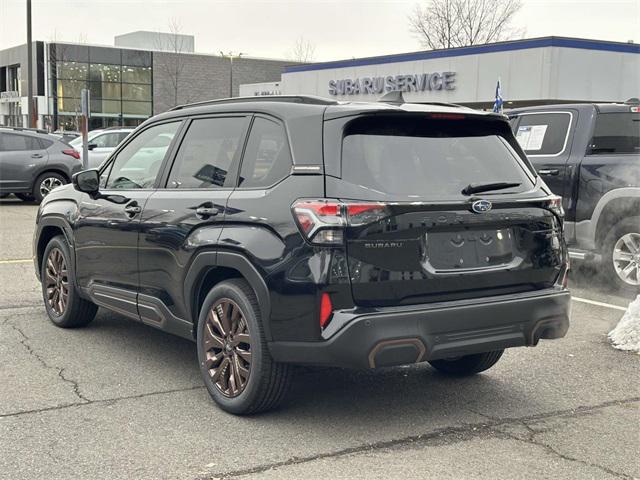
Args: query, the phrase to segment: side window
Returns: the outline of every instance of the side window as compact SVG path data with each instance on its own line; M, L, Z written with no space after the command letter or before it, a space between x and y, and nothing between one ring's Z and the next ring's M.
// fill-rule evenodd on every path
M246 117L218 117L193 120L179 148L169 179L169 187L187 189L210 188L219 188L225 186L228 173L233 161L237 154L246 123Z
M50 140L42 139L41 137L40 142L42 150L43 149L47 149L52 146L54 142Z
M151 188L155 181L167 151L173 139L177 132L181 121L157 125L149 128L140 133L119 152L110 166L110 172L104 188L111 189L130 189Z
M291 172L292 161L285 131L281 124L258 116L253 123L242 164L239 182L240 188L255 188L271 186L287 176Z
M97 148L114 148L120 143L121 137L119 133L109 133L105 134L99 135L89 143L95 144Z
M589 154L595 155L602 154L636 154L640 153L640 113L625 112L621 113L605 113L597 115L593 137L590 143Z
M42 148L38 139L30 136L8 133L3 133L0 142L2 151L18 151L41 150Z
M549 112L550 113L532 114L524 114L520 116L520 122L515 133L517 139L523 149L527 155L558 155L562 153L566 147L571 118L571 114L562 112L555 113Z

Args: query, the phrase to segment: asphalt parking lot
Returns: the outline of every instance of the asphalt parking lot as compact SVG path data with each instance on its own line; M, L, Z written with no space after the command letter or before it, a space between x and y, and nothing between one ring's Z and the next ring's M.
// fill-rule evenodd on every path
M0 203L0 479L94 479L325 478L340 479L379 478L509 478L600 479L640 477L640 356L612 349L605 335L615 326L631 298L619 295L594 281L594 271L582 268L573 273L572 326L566 339L543 342L538 347L513 349L490 371L472 378L452 379L439 375L427 365L369 371L300 368L287 403L276 412L241 419L216 409L202 385L196 362L196 345L102 310L88 329L60 330L47 321L31 259L31 239L37 206L5 198Z

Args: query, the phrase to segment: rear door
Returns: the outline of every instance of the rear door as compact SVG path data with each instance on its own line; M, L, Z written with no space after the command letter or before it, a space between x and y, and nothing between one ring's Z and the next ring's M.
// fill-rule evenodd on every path
M139 247L139 266L141 289L139 304L140 313L143 321L152 324L164 321L151 306L159 300L175 317L187 319L187 307L184 302L184 279L193 256L204 249L215 251L225 217L227 201L233 189L242 148L250 117L243 114L193 118L187 121L183 135L178 144L174 159L163 176L162 185L148 200L142 214Z
M346 126L342 145L341 178L327 177L327 196L339 198L347 205L346 245L353 296L356 304L366 306L413 304L533 290L551 285L557 278L561 261L560 239L555 216L543 207L541 199L548 196L536 183L536 178L516 152L515 141L506 122L499 120L481 120L453 115L446 119L428 116L394 116L360 117ZM462 194L466 186L508 181L511 187L474 194ZM354 210L348 207L350 201L370 201L370 208L360 202Z
M0 190L11 192L27 191L31 189L37 173L43 165L47 163L48 153L37 137L16 133L0 132Z
M566 210L572 209L571 201L570 180L572 175L571 166L568 162L570 156L574 129L577 121L577 110L567 110L526 112L518 115L518 121L514 133L523 150L536 169L538 173L553 192L563 198L563 205Z

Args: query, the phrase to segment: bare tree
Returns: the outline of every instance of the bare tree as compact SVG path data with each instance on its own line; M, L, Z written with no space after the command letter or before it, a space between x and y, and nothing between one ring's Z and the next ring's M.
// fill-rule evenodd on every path
M157 66L162 76L162 80L161 85L163 88L168 108L176 107L179 103L179 93L185 65L183 54L187 49L185 37L181 34L182 28L180 22L176 19L171 19L168 23L169 33L164 33L158 32L155 43L157 49L166 52L158 62Z
M417 4L412 14L408 17L411 29L424 47L431 49L449 48L489 43L514 38L522 34L523 30L519 30L512 27L513 18L522 6L521 0L428 0L422 4Z
M313 43L301 36L297 38L295 43L291 51L287 55L288 59L297 62L304 63L308 63L313 61L315 53L315 46Z

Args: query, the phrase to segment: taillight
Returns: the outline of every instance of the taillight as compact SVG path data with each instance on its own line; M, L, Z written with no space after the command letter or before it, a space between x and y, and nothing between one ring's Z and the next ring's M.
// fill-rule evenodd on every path
M80 159L80 156L78 152L74 149L66 149L62 151L62 153L73 157L76 159Z
M388 215L387 208L384 204L373 202L342 202L335 200L323 199L319 200L297 200L292 207L292 212L302 234L311 243L321 245L335 245L342 244L344 239L344 226L360 226L375 222L380 220Z
M327 324L332 314L333 308L332 303L330 297L328 293L323 293L321 297L320 310L320 320L319 318L321 328L324 328Z

